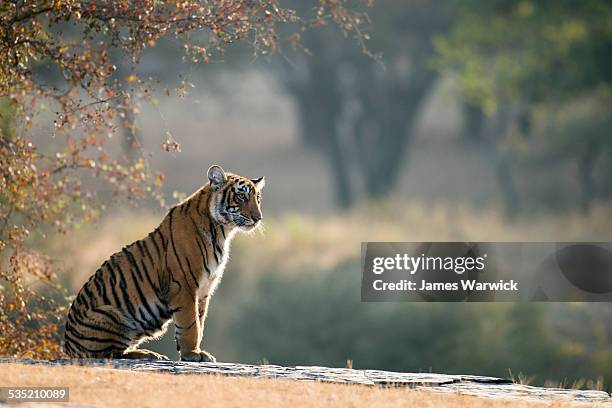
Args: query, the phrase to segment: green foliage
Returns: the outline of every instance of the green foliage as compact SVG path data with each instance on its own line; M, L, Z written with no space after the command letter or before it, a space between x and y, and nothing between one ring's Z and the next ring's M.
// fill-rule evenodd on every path
M460 3L458 18L449 35L436 38L435 45L438 52L437 66L442 69L450 69L457 73L462 95L471 103L482 107L485 112L492 113L505 101L526 100L531 102L568 100L578 95L594 92L610 96L612 73L612 56L609 51L612 44L612 4L606 0L593 0L577 2L548 0L544 1L512 1L504 0L484 1L471 0Z
M567 1L497 0L489 1L470 0L457 3L457 14L449 34L437 36L434 42L437 54L434 63L438 70L453 75L461 98L475 116L469 133L479 133L476 138L491 147L491 155L496 160L498 179L509 215L516 215L520 204L518 183L513 182L519 166L527 167L530 178L536 168L568 162L576 171L580 193L577 203L585 211L597 200L608 200L612 195L608 181L611 170L609 132L612 114L609 108L612 101L612 3L608 0ZM550 208L560 201L554 193L545 205ZM488 116L486 126L477 123L485 123L484 116Z

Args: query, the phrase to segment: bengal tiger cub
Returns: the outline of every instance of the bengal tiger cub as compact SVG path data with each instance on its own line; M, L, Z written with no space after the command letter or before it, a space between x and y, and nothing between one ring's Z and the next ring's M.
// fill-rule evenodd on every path
M261 205L261 192L265 184L265 178L250 179L224 171L221 167L214 165L208 169L208 182L191 196L171 209L158 227L144 238L125 247L105 261L80 290L69 311L66 325L64 349L70 358L146 358L168 360L166 356L137 347L144 341L162 336L171 320L176 330L175 339L181 360L215 362L215 357L200 348L210 299L221 280L228 257L231 241L237 231L251 231L259 226L262 218Z

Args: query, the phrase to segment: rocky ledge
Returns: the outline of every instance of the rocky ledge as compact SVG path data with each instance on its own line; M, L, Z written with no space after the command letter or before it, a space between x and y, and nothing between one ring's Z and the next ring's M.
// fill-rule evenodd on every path
M230 363L199 363L168 361L130 360L28 360L0 358L0 363L13 363L47 365L73 365L92 366L137 371L162 372L174 374L209 374L295 380L304 380L386 387L406 387L438 392L448 392L481 397L501 399L516 399L538 401L586 403L612 407L612 397L604 391L545 388L516 384L509 380L492 377L469 375L452 375L428 373L405 373L375 370L364 370L310 366L285 367L274 365L254 365Z

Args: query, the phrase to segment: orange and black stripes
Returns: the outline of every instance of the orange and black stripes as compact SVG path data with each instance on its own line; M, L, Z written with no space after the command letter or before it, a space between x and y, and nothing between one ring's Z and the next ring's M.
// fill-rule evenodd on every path
M261 218L260 199L261 179L251 180L225 173L216 165L209 170L210 182L180 204L172 208L158 227L145 237L123 248L104 262L79 291L69 311L66 327L64 348L67 355L74 358L106 358L121 357L130 358L151 357L154 353L136 348L143 340L162 333L171 319L175 322L177 346L183 359L200 361L215 359L199 348L209 297L213 293L221 278L227 257L228 244L237 229L250 229L255 227Z

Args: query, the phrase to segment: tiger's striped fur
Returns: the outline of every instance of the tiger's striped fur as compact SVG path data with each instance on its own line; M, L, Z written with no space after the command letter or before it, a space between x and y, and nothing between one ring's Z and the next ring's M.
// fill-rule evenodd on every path
M209 301L221 279L228 256L231 240L237 230L251 231L261 223L261 191L265 183L263 178L251 180L231 173L226 173L218 166L212 166L208 172L209 182L187 199L170 210L158 227L144 238L125 247L105 261L79 292L70 309L66 325L64 349L68 356L74 358L167 358L154 352L136 348L141 342L162 335L171 320L175 323L177 348L183 361L215 361L214 357L200 348Z

